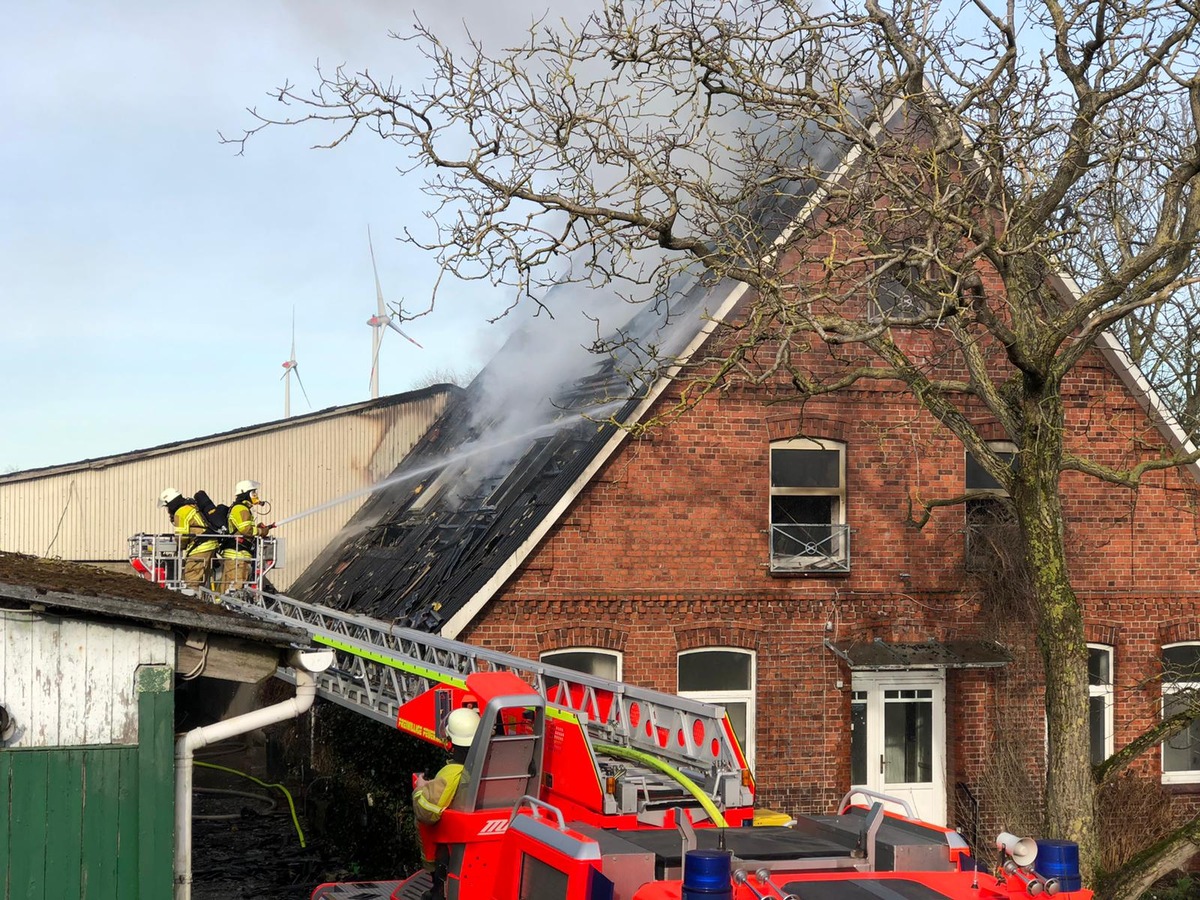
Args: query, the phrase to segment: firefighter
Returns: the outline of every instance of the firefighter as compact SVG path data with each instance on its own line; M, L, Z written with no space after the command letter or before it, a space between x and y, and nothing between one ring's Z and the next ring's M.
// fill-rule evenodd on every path
M253 507L265 505L258 495L260 483L250 480L241 480L235 486L235 497L228 514L228 531L233 536L221 552L223 573L222 592L239 590L251 579L258 537L267 537L272 526L261 523L255 525Z
M160 494L159 505L165 507L172 521L184 562L182 577L186 588L195 591L202 585L208 583L213 561L219 546L219 540L206 536L207 526L193 499L185 497L176 488L167 488Z
M480 714L474 709L464 707L453 711L448 718L446 730L452 745L452 759L440 769L433 779L427 779L419 774L414 777L413 808L419 831L423 831L439 822L443 812L451 803L465 773L465 760L480 721ZM422 900L443 900L450 853L444 844L437 844L434 857L425 859L425 869L431 872L432 887ZM429 842L424 834L422 842L428 855Z

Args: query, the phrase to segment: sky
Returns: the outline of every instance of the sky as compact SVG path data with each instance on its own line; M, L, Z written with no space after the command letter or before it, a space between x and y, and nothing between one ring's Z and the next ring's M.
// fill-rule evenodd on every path
M419 54L387 33L407 30L416 15L440 35L463 35L465 26L490 45L519 40L521 28L546 9L535 0L411 0L395 4L377 0L207 0L201 3L53 1L10 5L0 37L0 118L6 124L0 154L0 473L80 461L277 420L284 416L284 368L293 341L305 394L292 382L291 414L369 400L375 289L366 233L371 229L384 299L407 310L425 309L437 272L433 259L396 240L405 228L425 227L420 175L400 175L398 150L378 140L359 140L333 151L310 149L318 134L297 128L268 129L249 144L243 156L218 138L254 125L245 108L269 105L269 91L289 80L302 89L316 83L315 67L346 66L411 83L425 74ZM402 326L423 350L387 331L379 359L381 396L411 390L437 371L473 375L502 344L512 322L487 323L510 299L506 292L475 283L442 286L435 310Z

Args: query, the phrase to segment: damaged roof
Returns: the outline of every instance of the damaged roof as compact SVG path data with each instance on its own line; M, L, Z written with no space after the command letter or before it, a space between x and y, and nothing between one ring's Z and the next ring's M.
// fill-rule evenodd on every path
M564 343L531 327L519 330L434 424L390 477L384 480L336 538L292 585L289 593L306 601L455 638L529 556L622 441L626 426L637 422L670 382L675 361L686 361L736 306L748 287L743 283L692 276L680 276L662 298L624 309L614 320L622 323L598 343L594 318L589 345L604 344L605 354L589 353L576 341L567 346L579 353L570 368L553 364ZM768 253L771 242L819 202L821 183L809 180L785 183L746 214L759 225L755 235L747 235L748 253ZM1107 332L1096 343L1166 436L1176 443L1184 439L1165 406ZM838 177L848 159L835 137L815 131L796 135L797 152L809 153L829 179ZM589 312L621 300L611 287L590 290L578 305ZM657 370L636 355L654 346ZM1064 282L1059 287L1068 296L1075 288Z
M535 317L510 340L447 409L391 476L386 478L335 539L288 591L299 599L455 638L519 567L628 434L623 427L637 422L669 384L677 363L687 361L744 295L747 284L684 270L656 297L634 304L611 285L594 289L562 283L545 298L561 320L572 309L585 325L573 339L544 326L548 316ZM745 215L759 224L755 233L744 237L748 253L766 253L770 242L805 210L820 184L810 179L778 182L770 197L752 202ZM795 144L830 173L839 167L846 151L834 136L814 127L796 132Z
M601 356L538 327L536 320L517 332L434 424L390 477L385 479L338 536L293 585L289 593L308 601L454 637L520 564L627 433L616 424L633 423L666 382L654 372L641 379L629 373L646 362L633 358L637 346L656 345L661 366L693 348L745 286L687 275L674 281L669 298L638 306L610 340L611 351Z

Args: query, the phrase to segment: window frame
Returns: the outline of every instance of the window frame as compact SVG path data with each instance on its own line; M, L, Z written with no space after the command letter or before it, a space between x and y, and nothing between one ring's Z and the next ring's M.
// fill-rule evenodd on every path
M1114 686L1115 680L1115 648L1111 645L1096 643L1087 643L1089 655L1094 651L1107 656L1107 664L1108 682L1100 684L1093 684L1090 675L1090 658L1089 662L1089 746L1092 723L1092 713L1091 700L1103 697L1103 723L1104 743L1100 762L1111 756L1115 750L1114 718L1115 700ZM1091 747L1093 754L1096 748Z
M615 660L615 676L610 679L616 681L622 681L623 665L623 654L619 651L598 647L581 645L557 648L541 652L539 656L539 662L561 668L570 669L593 677L608 678L608 676L595 676L590 672L563 665L550 658L558 655L570 653L583 654L591 654L597 657L603 657Z
M847 466L848 446L846 442L827 438L790 438L770 442L768 449L768 501L767 505L769 569L772 574L849 572L850 568L849 530L847 526ZM787 555L776 551L776 525L791 524L825 526L824 522L802 523L776 523L774 512L775 500L780 497L829 497L834 501L829 523L830 533L828 554L805 556L797 554ZM774 482L775 451L835 451L838 455L838 483L836 487L777 486ZM821 564L833 562L833 566Z
M982 477L989 482L982 485L971 485L973 454L964 447L964 491L986 495L969 498L964 503L964 531L965 535L964 558L964 567L967 572L974 573L985 572L989 569L988 560L979 557L983 550L972 548L972 538L978 528L988 527L972 519L981 517L984 509L993 510L999 507L1007 511L1004 501L1010 496L977 462L973 466L980 469ZM986 440L987 446L995 453L1008 456L1010 465L1016 466L1018 450L1013 441L1005 440ZM986 524L994 527L1006 524L1011 515L999 516L992 513L993 521Z
M744 648L728 646L708 646L679 651L676 658L676 687L678 696L725 707L728 702L739 702L745 704L745 734L738 738L748 766L753 771L755 767L756 741L756 724L757 652ZM749 684L747 688L736 690L713 690L703 691L685 690L680 683L680 660L685 656L699 655L706 653L732 653L749 657Z
M875 280L873 293L868 299L868 321L873 324L886 324L890 327L922 329L929 329L938 326L940 319L936 316L920 322L907 321L930 315L934 308L922 302L913 291L906 287L898 272L903 271L911 282L926 281L927 271L918 263L901 263L897 268L897 274L888 273Z
M1198 647L1197 655L1200 659L1200 641L1179 641L1161 645L1160 650L1160 663L1162 667L1161 686L1162 690L1161 715L1165 716L1169 697L1187 690L1200 690L1200 665L1193 676L1194 680L1168 680L1169 674L1166 663L1165 654L1168 649L1187 646ZM1168 771L1166 761L1166 740L1160 746L1160 757L1161 779L1163 784L1191 784L1200 783L1200 766L1192 769L1177 769ZM1199 716L1194 722L1200 722Z

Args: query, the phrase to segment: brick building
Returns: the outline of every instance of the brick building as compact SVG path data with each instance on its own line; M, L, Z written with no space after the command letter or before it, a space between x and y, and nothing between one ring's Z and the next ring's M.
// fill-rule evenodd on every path
M1018 568L1005 567L1005 531L1012 528L988 497L937 509L923 528L914 527L911 501L996 487L957 441L895 383L876 382L805 402L777 386L731 388L638 437L607 422L649 422L677 405L681 381L666 378L622 394L619 363L579 358L569 376L546 359L552 338L533 329L518 333L424 437L411 455L292 589L297 596L526 656L724 704L754 766L761 804L795 812L827 811L853 786L905 798L925 818L957 824L970 838L998 822L1034 829L1045 743L1040 664ZM1155 474L1136 492L1070 473L1063 480L1073 579L1085 612L1090 649L1092 745L1099 760L1160 715L1163 654L1186 664L1200 643L1195 467ZM1070 445L1115 466L1184 440L1119 347L1105 337L1066 383ZM715 319L735 314L741 290L732 284L683 284L674 313L689 326L660 337L671 353L698 359ZM1191 751L1190 733L1141 765L1150 783L1176 793L1200 782L1200 754ZM1012 450L999 426L978 418L979 427L1001 452ZM907 338L935 356L937 335L913 331ZM645 309L627 325L631 333L646 334Z

